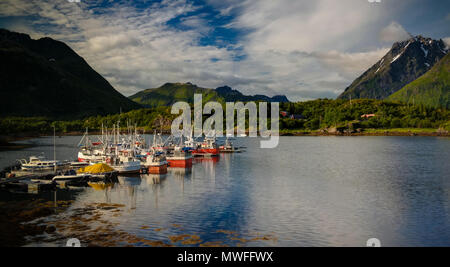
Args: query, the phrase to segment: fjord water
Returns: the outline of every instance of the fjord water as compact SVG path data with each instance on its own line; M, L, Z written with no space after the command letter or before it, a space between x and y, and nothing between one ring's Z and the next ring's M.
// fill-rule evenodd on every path
M107 218L117 223L117 228L144 238L167 241L169 236L185 233L199 235L203 241L219 241L226 245L263 246L365 246L368 238L378 238L384 246L450 246L450 140L446 138L422 137L281 137L277 149L259 149L259 138L239 138L234 141L237 146L247 146L247 152L239 154L223 154L217 161L209 160L197 161L190 173L170 172L165 176L122 177L115 186L102 190L87 188L78 193L72 207L79 207L91 203L117 203L126 205L122 216ZM5 167L16 159L44 152L49 158L53 158L53 137L24 141L37 145L25 150L0 152L0 166ZM57 159L75 159L79 137L57 137ZM250 240L256 236L271 236L243 243L238 240L244 238ZM238 238L229 238L225 231L235 232ZM160 231L149 231L141 226L163 229Z

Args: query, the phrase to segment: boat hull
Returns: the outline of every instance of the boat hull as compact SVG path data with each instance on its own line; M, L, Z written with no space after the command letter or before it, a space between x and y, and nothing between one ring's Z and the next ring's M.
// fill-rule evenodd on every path
M219 155L220 152L218 148L201 148L199 149L193 150L192 153L194 155L202 156L205 155L210 155L215 156Z
M169 163L169 167L182 168L192 168L193 162L193 158L191 157L187 158L167 158L167 160Z
M167 164L165 164L163 165L149 166L148 169L148 173L151 174L167 174Z
M140 174L140 168L138 169L128 169L114 168L118 173L119 174Z
M70 181L79 181L84 179L89 178L89 175L69 175L67 176L55 176L52 180L57 182Z

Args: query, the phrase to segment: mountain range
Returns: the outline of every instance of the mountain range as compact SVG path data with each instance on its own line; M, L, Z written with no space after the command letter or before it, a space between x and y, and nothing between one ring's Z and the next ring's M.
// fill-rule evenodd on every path
M285 96L276 96L272 98L263 95L247 96L226 86L215 90L198 87L190 83L168 83L159 88L144 90L129 98L125 97L115 89L81 57L65 43L47 37L35 40L26 34L14 32L4 29L0 29L0 98L4 101L0 107L0 116L40 116L58 119L72 119L90 116L112 114L145 107L168 106L178 101L193 102L193 93L202 93L205 101L217 101L223 103L227 101L272 101L289 102Z
M34 40L28 35L0 29L0 98L3 102L0 106L0 114L6 116L44 116L56 118L74 118L115 113L141 108L140 105L130 100L117 91L99 74L89 66L87 62L64 43L50 38L42 38L38 40Z
M434 65L441 61L446 55L448 51L445 44L442 40L435 40L421 36L417 36L405 41L395 43L387 54L379 61L354 81L338 98L343 99L369 98L376 99L385 99L420 77L432 69Z
M71 119L110 114L147 107L169 106L178 101L193 102L195 93L202 93L204 102L216 101L221 103L241 101L290 102L285 95L270 97L263 95L246 95L228 86L213 89L200 87L191 83L167 83L158 88L146 89L127 98L115 89L81 57L64 43L47 37L35 40L28 35L0 29L0 97L3 101L0 110L0 116L42 116L58 119ZM338 98L343 99L369 98L382 99L427 105L427 106L448 108L450 104L449 97L450 92L449 83L449 59L448 50L443 41L417 36L405 41L395 43L392 48L383 58L354 81Z
M129 97L132 100L146 107L169 106L179 101L185 101L183 102L193 103L194 99L194 94L203 94L203 102L216 101L220 103L233 102L240 101L244 102L253 101L276 102L289 102L286 96L281 95L270 97L263 95L255 95L251 96L242 94L242 93L227 86L220 87L216 89L203 88L188 82L189 83L166 83L160 87L144 90Z

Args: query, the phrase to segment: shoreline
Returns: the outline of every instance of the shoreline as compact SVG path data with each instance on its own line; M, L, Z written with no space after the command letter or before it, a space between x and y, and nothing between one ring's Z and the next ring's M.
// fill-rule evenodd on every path
M415 137L413 136L432 137L450 137L450 132L446 131L438 131L437 129L433 129L433 131L421 129L413 129L406 130L390 129L367 129L366 131L350 133L337 132L313 131L291 130L293 131L280 131L279 136L309 136L313 137L328 136L351 136L355 137L362 136L408 136ZM25 144L18 144L13 142L28 140L31 139L51 136L51 134L43 134L31 133L29 134L25 134L14 136L0 136L0 151L16 149L23 149L33 147L33 145ZM58 133L55 135L59 138L65 136L81 136L85 134L85 132L76 132ZM88 134L91 135L102 135L101 131L93 131ZM170 134L170 132L163 131L164 136ZM148 134L153 134L149 132Z
M332 133L310 132L299 132L285 133L281 133L280 136L298 136L296 137L305 136L317 137L332 136L340 136L345 137L343 136L352 137L372 136L376 136L383 137L389 136L420 137L450 137L450 133L428 132L403 132L387 131L385 132L372 132L350 133Z

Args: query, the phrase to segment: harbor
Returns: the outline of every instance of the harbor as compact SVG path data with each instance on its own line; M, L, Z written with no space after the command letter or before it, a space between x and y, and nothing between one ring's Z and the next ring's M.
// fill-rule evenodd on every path
M90 182L114 182L119 175L133 175L146 174L163 175L167 174L169 168L185 169L189 171L193 167L194 158L213 158L218 157L220 153L239 153L243 151L234 147L228 136L222 145L217 142L216 134L199 138L181 136L177 138L171 135L164 136L155 132L151 141L146 140L143 133L138 133L138 129L127 124L126 132L121 131L120 121L109 130L102 126L101 135L89 136L88 127L77 146L79 150L75 160L57 160L56 132L53 137L53 160L49 160L43 155L31 156L27 159L17 159L13 165L3 169L0 184L4 188L20 188L24 189L35 188L53 188L49 185L64 187L71 186L88 186Z
M24 246L64 246L69 238L78 238L84 246L326 246L364 246L369 234L383 239L386 245L419 244L433 246L446 245L449 233L443 228L429 228L437 223L444 226L447 222L441 215L448 205L448 165L443 163L449 156L448 139L422 136L413 140L408 137L281 137L280 146L270 153L259 148L260 138L237 138L230 140L236 148L246 147L245 153L220 153L215 157L192 157L192 168L175 168L168 165L166 174L118 174L115 181L93 181L83 186L63 186L57 182L56 189L34 190L0 189L1 208L7 216L2 218L4 227L9 227L23 237L9 237L20 242L9 243ZM28 149L0 152L0 163L3 168L12 164L17 159L25 159L42 153L52 160L54 148L53 135L19 142L30 145ZM64 136L56 139L56 158L72 161L81 149L78 145L83 136ZM166 162L168 155L155 153L157 165ZM144 134L145 144L152 145L155 136ZM156 134L156 142L161 137L164 141L169 137ZM89 136L95 143L101 135ZM408 189L419 187L425 194ZM226 142L217 140L219 149ZM402 147L401 153L394 144Z

